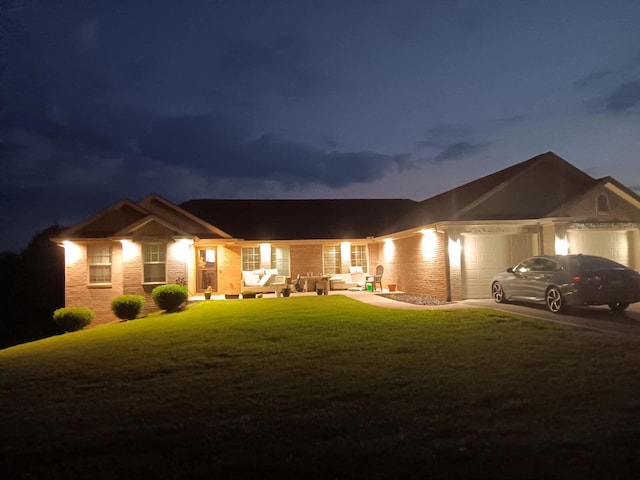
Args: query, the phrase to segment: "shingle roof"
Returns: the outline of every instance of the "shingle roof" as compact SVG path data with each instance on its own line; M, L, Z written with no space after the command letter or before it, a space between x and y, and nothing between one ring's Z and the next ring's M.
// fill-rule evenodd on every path
M416 206L418 202L405 199L318 199L296 200L244 200L222 199L198 199L188 201L178 206L183 209L235 237L250 240L323 239L342 239L365 238L369 236L377 236L398 218L404 216Z
M590 187L596 180L553 153L547 152L423 201L406 217L401 220L404 229L445 221L510 220L544 218L552 211L580 192Z
M177 208L171 203L155 195L148 196L138 204L126 201L120 202L66 232L76 237L107 237L151 214L164 218L178 229L203 238L226 237L260 241L264 240L351 239L383 236L440 222L453 221L514 220L564 216L573 202L600 182L551 152L547 152L522 162L420 202L407 199L336 199L276 200L196 199L187 201ZM640 200L634 192L627 194Z
M295 239L358 238L383 235L444 221L510 220L543 218L575 196L592 187L596 180L550 151L420 202L400 199L270 200L238 200L204 199L186 201L180 207L237 238L261 240Z

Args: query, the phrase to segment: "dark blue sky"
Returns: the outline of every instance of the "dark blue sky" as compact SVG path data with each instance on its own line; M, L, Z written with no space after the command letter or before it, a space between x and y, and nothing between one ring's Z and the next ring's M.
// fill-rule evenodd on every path
M192 198L258 198L385 197L423 199L549 150L553 151L595 177L610 175L640 191L640 2L633 0L451 1L157 0L7 0L1 2L0 137L0 216L3 226L0 250L20 250L35 232L54 223L72 224L123 198L137 200L154 191L177 203Z

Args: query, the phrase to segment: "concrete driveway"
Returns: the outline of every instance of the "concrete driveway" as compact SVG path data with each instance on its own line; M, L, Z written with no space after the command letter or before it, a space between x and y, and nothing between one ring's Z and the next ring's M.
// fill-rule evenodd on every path
M465 300L445 305L415 305L397 301L367 292L357 292L342 291L330 293L349 296L363 302L386 308L421 310L430 310L443 309L448 310L464 308L489 308L530 317L542 320L549 321L607 332L640 337L640 303L633 304L624 312L613 312L607 307L596 307L574 308L567 314L555 314L547 310L545 306L520 303L497 304L492 298L488 299Z
M555 314L547 310L545 306L520 303L497 304L493 299L483 299L479 300L466 300L460 303L470 306L494 309L554 322L619 334L640 336L640 303L632 304L625 312L612 312L607 306L597 307L574 308L567 314Z

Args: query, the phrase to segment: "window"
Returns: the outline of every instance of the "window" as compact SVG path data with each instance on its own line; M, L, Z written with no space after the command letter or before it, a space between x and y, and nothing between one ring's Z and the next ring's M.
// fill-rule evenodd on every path
M242 271L251 271L256 270L260 268L260 246L254 247L242 247Z
M530 272L533 268L535 260L535 258L532 258L525 260L515 267L514 271L518 273L526 273Z
M111 284L111 247L107 245L103 245L101 246L88 246L87 253L89 272L89 284Z
M323 250L323 266L324 274L327 275L337 274L341 273L341 249L340 245L333 245L329 246L325 246Z
M368 273L367 248L367 245L351 245L351 267L362 267L363 273Z
M154 244L144 244L142 249L143 251L143 283L166 283L166 244L152 243Z
M277 269L279 275L290 277L290 260L289 247L287 246L279 247L281 246L275 246L271 248L271 269Z
M605 214L609 212L609 201L607 196L603 194L602 194L598 196L597 203L597 212L600 213L605 213Z

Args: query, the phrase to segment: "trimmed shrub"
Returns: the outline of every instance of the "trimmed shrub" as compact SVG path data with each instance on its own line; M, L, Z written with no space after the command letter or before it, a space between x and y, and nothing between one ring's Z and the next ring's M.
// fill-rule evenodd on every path
M151 293L153 301L159 309L169 312L173 312L178 311L183 304L188 300L188 292L187 287L173 284L165 285L159 286L153 289Z
M141 312L145 303L144 297L137 295L120 295L111 302L111 310L119 319L126 320L134 320Z
M80 330L89 325L93 321L94 313L91 309L84 307L64 307L54 311L53 315L53 319L59 329L63 332L71 332Z

